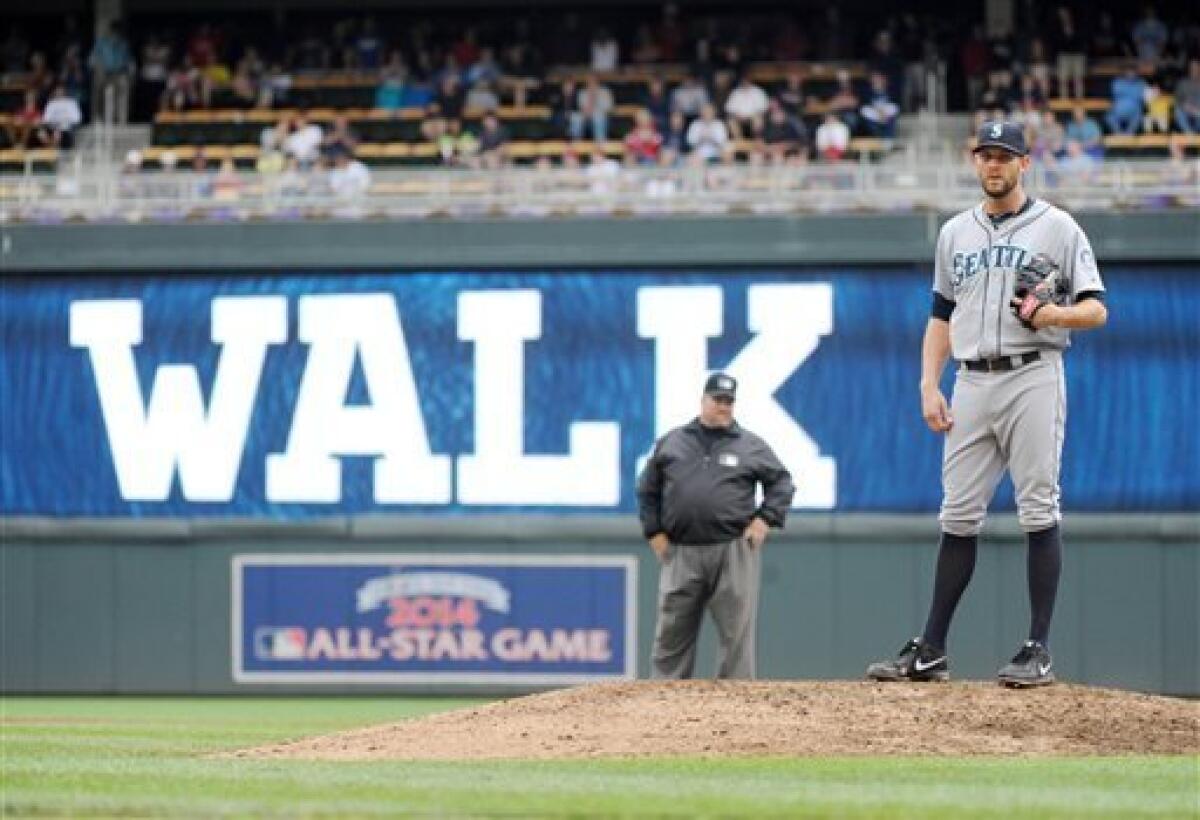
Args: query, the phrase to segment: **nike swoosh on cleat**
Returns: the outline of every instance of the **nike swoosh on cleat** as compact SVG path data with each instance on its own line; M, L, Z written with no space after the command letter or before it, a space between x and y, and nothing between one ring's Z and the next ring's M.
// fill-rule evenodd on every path
M918 672L923 672L928 670L940 663L944 660L944 656L928 663L924 664L918 659L914 661L914 670Z

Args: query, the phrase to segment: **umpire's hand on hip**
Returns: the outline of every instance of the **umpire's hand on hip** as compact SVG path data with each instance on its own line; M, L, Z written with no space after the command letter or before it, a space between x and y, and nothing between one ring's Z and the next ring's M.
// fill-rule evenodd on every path
M764 544L768 534L769 528L768 524L760 517L754 517L743 533L743 537L752 549L756 549L760 547Z
M665 533L657 533L648 540L649 545L654 552L656 556L660 561L664 560L667 551L669 547L669 539Z

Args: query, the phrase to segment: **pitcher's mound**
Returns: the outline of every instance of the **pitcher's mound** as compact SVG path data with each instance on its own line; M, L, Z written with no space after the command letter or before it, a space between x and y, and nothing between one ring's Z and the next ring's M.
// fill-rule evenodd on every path
M236 752L238 757L434 760L627 757L634 756L1037 755L1194 754L1200 752L1200 705L1183 700L1063 684L1032 690L1011 690L976 682L922 685L833 682L742 682L690 681L597 684L513 699L412 720Z

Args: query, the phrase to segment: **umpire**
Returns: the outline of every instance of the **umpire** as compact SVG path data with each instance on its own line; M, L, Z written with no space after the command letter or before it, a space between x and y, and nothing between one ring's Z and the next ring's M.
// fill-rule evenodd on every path
M661 564L657 621L652 657L654 678L684 679L693 676L697 638L706 605L711 611L720 637L718 678L754 679L756 624L761 571L760 552L770 527L782 527L794 493L792 478L768 445L757 435L740 427L733 417L737 381L725 373L714 373L705 384L699 416L690 423L672 430L659 440L637 483L642 530ZM763 486L763 504L755 504L758 484Z

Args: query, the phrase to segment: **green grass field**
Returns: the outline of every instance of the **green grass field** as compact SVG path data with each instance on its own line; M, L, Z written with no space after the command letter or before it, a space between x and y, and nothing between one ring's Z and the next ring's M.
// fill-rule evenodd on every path
M0 700L3 719L1 787L3 816L370 816L374 815L521 816L571 815L927 817L1196 817L1200 812L1200 758L982 759L863 758L847 759L651 759L590 762L414 763L332 763L203 759L206 753L405 718L476 703L468 700L398 698L69 698L19 697Z

